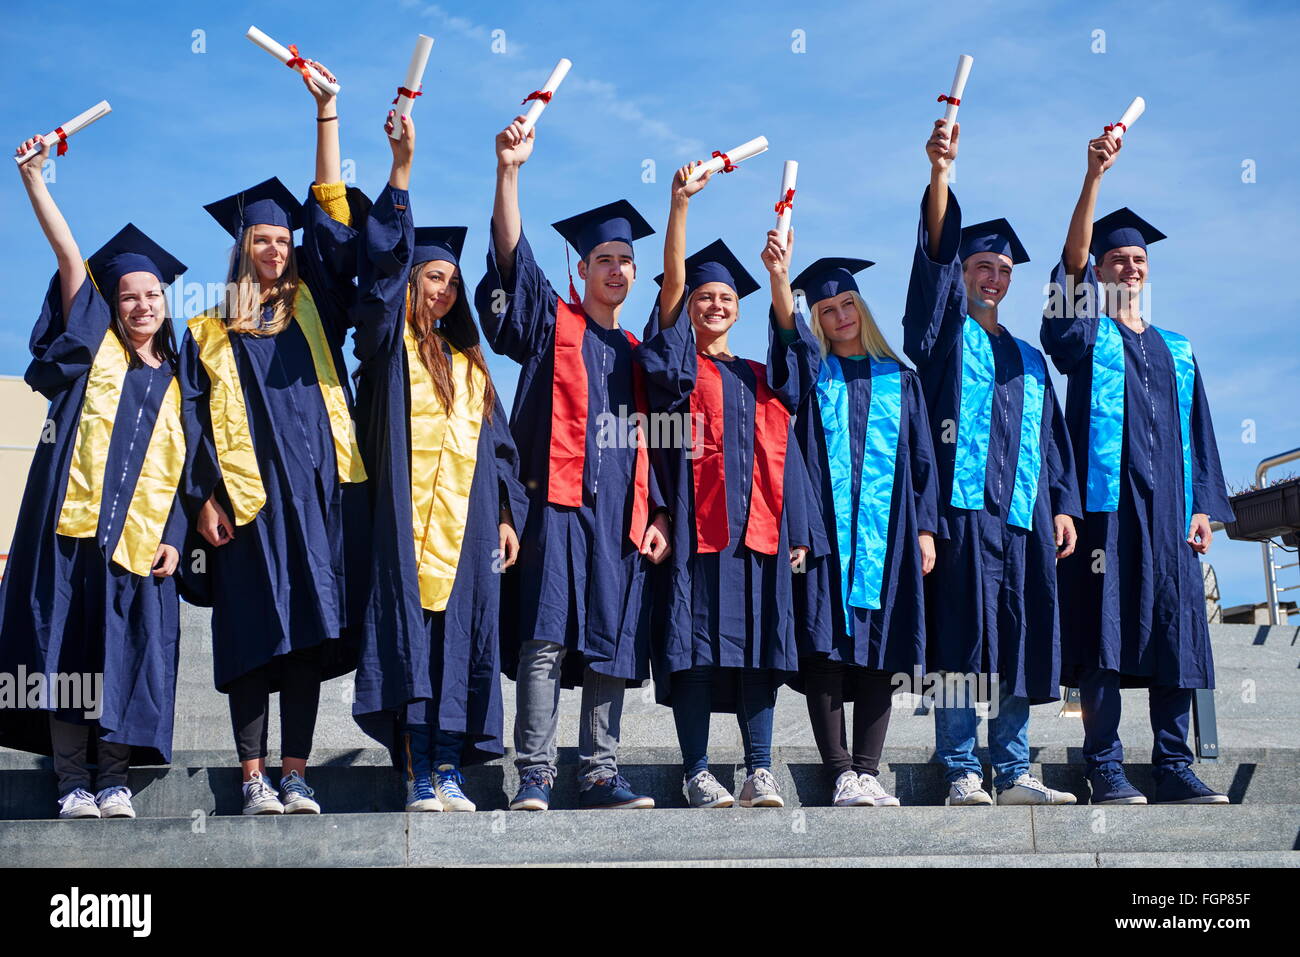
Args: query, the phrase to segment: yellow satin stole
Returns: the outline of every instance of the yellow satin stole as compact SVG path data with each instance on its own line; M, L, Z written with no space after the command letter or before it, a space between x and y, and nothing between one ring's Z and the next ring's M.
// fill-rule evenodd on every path
M210 381L209 409L218 461L237 525L249 524L267 501L254 450L236 361L225 321L214 311L193 318L188 323ZM323 326L306 284L300 282L295 297L293 318L306 338L331 426L340 483L363 482L367 478L356 439L354 425Z
M74 538L93 538L97 535L109 448L129 363L129 353L110 329L104 336L89 373L74 446L68 481L56 530L58 534ZM139 576L149 576L175 499L185 459L185 441L181 421L179 383L173 376L160 407L112 560L121 567ZM125 414L134 415L137 410L127 409Z
M481 370L471 367L464 353L451 349L454 400L450 412L443 406L427 369L422 362L410 324L403 323L410 395L411 489L414 542L422 607L432 611L444 611L450 596L464 538L484 407L485 378ZM467 369L473 368L471 387L465 387Z

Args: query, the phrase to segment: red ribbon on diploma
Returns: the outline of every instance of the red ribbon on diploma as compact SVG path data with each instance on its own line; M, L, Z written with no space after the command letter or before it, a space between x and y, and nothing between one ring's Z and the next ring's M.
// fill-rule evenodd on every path
M288 49L292 55L291 59L285 62L289 68L299 70L304 78L310 78L306 61L300 55L296 44L289 44Z
M961 101L960 98L953 97L947 94L940 93L937 99L937 102L947 102L955 106L959 106Z
M792 202L796 190L792 188L787 190L785 195L782 199L778 201L775 207L775 212L779 214L792 209Z
M521 103L521 105L527 103L532 100L538 100L545 104L549 104L553 96L553 92L549 91L534 91L527 95Z
M404 87L399 86L398 91L398 96L391 102L396 105L402 96L405 96L409 99L413 99L422 95L422 85L420 90L412 92Z
M59 142L56 152L56 156L62 156L66 154L68 149L67 140L67 135L61 126L54 131L58 138Z
M1110 132L1115 129L1118 128L1126 134L1127 130L1125 123L1118 122L1113 124L1109 124L1104 127L1104 132Z
M735 171L738 167L732 164L726 153L718 151L712 151L712 158L721 158L724 162L721 172L728 173Z

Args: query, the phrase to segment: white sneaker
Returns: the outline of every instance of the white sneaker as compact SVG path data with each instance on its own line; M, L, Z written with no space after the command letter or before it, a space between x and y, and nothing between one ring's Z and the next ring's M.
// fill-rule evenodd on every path
M870 799L872 806L880 807L889 806L900 807L900 802L897 797L887 792L879 782L876 776L865 772L858 776L862 790Z
M974 773L968 773L963 776L951 782L949 794L945 804L949 806L966 806L993 805L993 799L983 787L982 777Z
M777 782L768 769L764 768L758 768L745 779L740 795L740 806L745 807L784 807L784 800L780 797Z
M857 773L850 769L841 773L836 780L832 800L832 806L839 807L870 806L873 802L869 795L865 793Z
M463 792L460 786L463 779L458 769L451 765L442 765L436 771L436 794L444 810L450 812L472 812L476 810L476 806Z
M244 802L242 815L283 814L285 809L274 788L270 786L259 772L253 772L249 780L242 785Z
M434 788L431 774L418 774L407 781L407 797L405 810L409 812L443 812L443 805Z
M135 818L136 814L131 801L132 793L129 788L122 786L114 786L99 791L95 797L95 802L98 807L100 818Z
M61 797L58 801L59 809L59 818L64 819L91 818L100 818L100 811L94 796L82 788L78 788Z
M321 807L314 799L314 790L309 787L299 773L295 770L280 780L281 801L284 813L289 814L299 813L316 814L321 814Z
M1048 788L1040 781L1025 771L1013 783L1010 787L997 790L997 805L1072 805L1077 802L1076 795L1066 792L1058 791Z
M683 787L684 793L690 807L695 808L728 808L733 806L735 800L732 794L707 770L703 770L684 782Z

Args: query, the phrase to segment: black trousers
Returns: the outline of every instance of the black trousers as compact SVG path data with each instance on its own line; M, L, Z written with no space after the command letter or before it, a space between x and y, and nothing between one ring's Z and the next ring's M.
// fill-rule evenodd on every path
M228 697L238 757L241 762L263 758L267 755L269 703L272 674L278 674L280 689L281 757L307 760L310 754L318 711L321 679L318 648L311 648L287 654L262 667L242 676L231 683Z
M889 723L893 688L891 672L872 670L831 660L823 655L801 657L800 668L804 682L807 704L816 743L824 764L836 777L850 769L858 773L877 774ZM843 707L845 700L854 703L852 754L846 749L846 727Z

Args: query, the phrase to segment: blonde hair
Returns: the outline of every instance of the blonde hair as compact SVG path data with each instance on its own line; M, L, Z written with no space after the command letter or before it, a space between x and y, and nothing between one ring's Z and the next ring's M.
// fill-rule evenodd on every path
M253 258L253 242L255 225L245 229L239 244L237 273L228 284L221 314L231 331L272 336L282 331L292 317L294 301L299 281L295 253L291 242L285 268L265 298ZM262 308L269 304L272 310L270 323L263 325L261 321Z
M859 338L863 353L878 360L890 359L903 365L902 361L894 352L879 328L866 302L857 291L849 290L859 315ZM824 332L816 309L817 303L811 303L809 307L812 330L821 348L821 353L824 358L830 351L830 344Z

